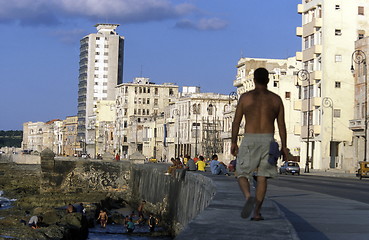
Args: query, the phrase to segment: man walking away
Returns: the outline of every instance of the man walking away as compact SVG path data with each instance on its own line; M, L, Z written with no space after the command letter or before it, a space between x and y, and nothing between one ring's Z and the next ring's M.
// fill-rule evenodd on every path
M277 146L274 144L274 122L277 121L281 143L281 150L284 161L287 156L287 146L286 131L284 115L284 107L280 97L266 88L269 81L269 72L264 68L257 68L254 73L254 77L255 89L241 95L237 106L232 128L232 140L231 151L232 155L237 156L237 166L236 171L240 188L246 199L246 203L241 213L241 217L246 218L250 216L253 209L255 211L251 220L263 220L260 211L267 189L267 178L277 176L277 165L268 162L270 146ZM237 138L241 121L245 116L245 123L244 135L241 144L239 149L237 143ZM257 184L255 198L250 195L250 181L254 172L256 172Z

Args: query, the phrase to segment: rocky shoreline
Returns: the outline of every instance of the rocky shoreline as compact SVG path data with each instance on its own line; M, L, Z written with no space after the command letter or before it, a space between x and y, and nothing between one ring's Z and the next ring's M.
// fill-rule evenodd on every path
M17 200L12 203L13 207L2 209L0 207L0 236L9 239L37 239L41 240L58 239L86 239L88 234L88 227L94 226L98 210L104 208L109 209L116 209L125 207L126 203L123 199L119 199L104 192L72 193L40 193L40 183L41 169L40 165L19 165L12 163L0 163L0 188L4 193L4 197ZM37 229L33 229L21 223L22 219L28 223L29 218L34 215L42 215L44 226ZM86 214L76 213L66 213L65 208L70 203L76 205L80 203L84 204L86 210ZM111 220L117 224L123 224L123 216L119 214L115 214L113 210ZM165 233L155 233L156 236L161 235L168 235Z

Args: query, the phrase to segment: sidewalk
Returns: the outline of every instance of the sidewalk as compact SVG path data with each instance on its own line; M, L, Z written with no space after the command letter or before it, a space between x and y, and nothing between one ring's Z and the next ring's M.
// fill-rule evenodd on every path
M273 201L267 198L264 203L262 210L264 221L250 221L250 218L246 219L241 218L240 214L245 202L244 197L239 188L236 179L232 176L225 176L213 175L208 172L202 173L212 179L217 187L217 192L209 206L187 225L185 229L174 239L179 240L196 240L209 239L216 240L233 239L237 240L248 239L256 239L290 240L294 240L298 239L296 232L284 215Z
M262 213L265 220L256 222L241 218L240 213L244 203L244 198L234 177L215 176L207 172L204 174L213 180L217 188L217 192L213 200L207 208L188 224L181 234L176 237L177 240L218 239L252 239L295 240L299 239L304 240L321 240L368 239L369 233L369 204L365 204L360 202L334 197L329 195L283 187L276 186L269 184L268 189L267 196L262 208ZM308 174L314 175L356 177L353 173L349 174L330 171L331 172L327 172L312 171Z
M332 177L336 177L353 178L357 178L356 175L356 173L351 173L347 171L338 169L331 169L325 170L311 169L310 168L309 173L303 173L304 169L301 169L301 174L312 175L323 176Z

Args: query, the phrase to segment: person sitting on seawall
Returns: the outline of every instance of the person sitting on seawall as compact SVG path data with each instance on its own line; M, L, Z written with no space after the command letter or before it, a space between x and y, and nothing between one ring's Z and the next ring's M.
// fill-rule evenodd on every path
M205 172L206 162L205 164L204 158L203 156L199 156L199 159L196 163L198 172L199 171Z
M187 159L186 169L189 171L196 171L197 168L196 167L195 161L189 156L187 157L188 161Z
M39 224L42 222L43 218L42 216L32 216L29 221L28 224L28 226L32 227L32 229L34 229L39 228Z
M225 175L229 176L229 174L224 163L218 161L218 157L217 155L213 155L210 164L211 173L215 175Z

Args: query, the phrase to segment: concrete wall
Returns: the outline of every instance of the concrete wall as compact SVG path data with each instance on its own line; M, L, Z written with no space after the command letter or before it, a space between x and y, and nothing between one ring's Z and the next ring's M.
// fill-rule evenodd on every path
M41 159L39 155L23 154L0 154L0 162L13 162L19 164L40 164L41 161L39 160Z
M41 167L42 171L41 190L43 192L59 191L64 192L106 192L109 197L123 198L133 206L137 206L141 200L147 200L145 211L154 213L162 217L162 222L172 229L173 234L177 235L186 225L206 207L207 207L215 194L215 187L212 181L204 176L191 172L180 170L171 175L166 175L165 173L169 165L165 164L133 164L128 161L107 161L79 159L75 160L65 159L54 160L52 153L48 156L41 155Z

